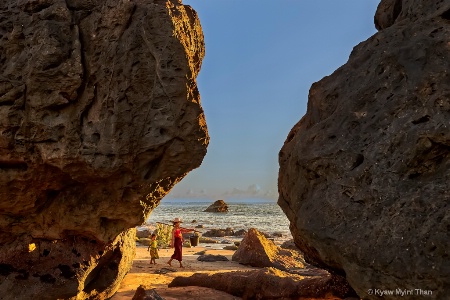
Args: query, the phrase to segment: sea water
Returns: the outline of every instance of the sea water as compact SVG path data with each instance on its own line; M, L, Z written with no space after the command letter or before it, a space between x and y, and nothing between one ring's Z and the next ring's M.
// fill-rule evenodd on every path
M200 224L204 227L195 229L203 233L211 229L224 229L229 227L236 231L242 229L247 230L250 228L255 228L262 232L270 234L278 233L282 235L274 238L279 241L287 240L292 238L289 228L289 220L275 201L266 199L231 199L225 200L228 206L228 213L218 213L204 212L205 209L214 202L214 200L198 199L163 199L157 208L154 209L146 223L153 226L156 222L169 223L175 218L179 218L183 220L182 227L189 228L194 228ZM237 237L226 237L233 240Z

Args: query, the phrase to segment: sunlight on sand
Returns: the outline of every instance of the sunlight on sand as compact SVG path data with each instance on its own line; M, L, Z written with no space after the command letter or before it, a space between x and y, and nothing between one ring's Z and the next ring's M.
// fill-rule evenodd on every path
M183 248L183 263L186 268L178 268L178 261L172 261L172 268L166 263L173 253L173 249L163 249L159 250L159 258L156 265L151 265L147 247L141 246L136 247L136 256L133 262L132 268L125 277L118 291L111 299L114 300L128 300L132 298L138 286L142 284L159 290L166 289L168 285L175 277L182 276L188 277L196 273L205 273L212 274L220 272L228 272L242 270L252 270L257 268L245 266L231 260L234 251L230 250L210 249L200 246L189 248ZM197 261L198 255L193 254L205 250L205 254L222 255L227 257L230 261L206 262ZM193 289L198 291L202 290L202 294L206 297L209 289L197 287L187 287L185 288L175 288L178 289L184 289L191 294L195 293ZM162 274L157 274L156 272L163 272L170 269L175 271ZM196 299L208 299L206 298L200 298L197 294ZM215 292L220 293L222 292L210 290L209 292ZM168 290L175 290L174 287ZM235 297L233 299L240 299Z

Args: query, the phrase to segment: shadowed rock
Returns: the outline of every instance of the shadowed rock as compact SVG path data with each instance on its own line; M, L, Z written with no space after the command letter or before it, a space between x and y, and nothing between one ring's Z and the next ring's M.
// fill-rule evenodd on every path
M323 271L317 274L310 273L310 276L302 276L288 273L272 268L262 270L229 272L212 274L196 273L189 277L176 277L169 285L169 287L192 286L199 286L211 288L225 292L246 299L301 299L306 298L330 299L343 298L355 295L354 292L345 280L339 276L327 274L323 274Z
M20 299L29 299L39 294L40 299L110 297L131 265L135 232L126 230L142 224L164 195L191 170L199 166L205 154L209 139L195 81L204 55L203 35L196 13L188 6L181 5L179 1L145 0L124 1L114 0L3 0L0 6L0 271L0 294Z
M229 261L228 258L222 255L202 254L204 255L200 255L197 259L199 261L208 262L225 261Z
M450 220L448 205L450 198L449 186L450 178L450 54L448 45L450 34L450 1L424 0L387 1L380 2L375 18L379 32L354 48L347 63L329 76L314 84L310 89L307 113L291 130L279 155L279 204L287 215L295 242L311 263L343 273L361 297L376 299L377 295L368 295L366 290L376 288L391 289L413 287L433 291L429 299L443 299L450 294L449 259L448 247Z

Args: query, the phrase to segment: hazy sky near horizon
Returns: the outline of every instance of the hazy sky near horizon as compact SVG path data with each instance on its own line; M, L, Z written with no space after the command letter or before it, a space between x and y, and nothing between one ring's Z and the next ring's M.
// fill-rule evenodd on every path
M208 152L199 168L190 172L169 194L167 198L201 198L222 199L241 197L266 197L277 200L278 154L290 130L306 112L308 93L310 86L346 63L353 47L376 33L373 19L379 0L183 0L184 4L192 6L198 13L205 37L206 54L198 79L198 83L210 137Z

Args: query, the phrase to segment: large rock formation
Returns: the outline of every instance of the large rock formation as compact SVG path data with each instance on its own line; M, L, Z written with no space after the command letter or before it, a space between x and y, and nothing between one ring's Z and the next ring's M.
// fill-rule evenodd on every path
M107 298L112 294L129 268L134 254L134 230L127 230L142 223L165 194L189 171L199 166L205 154L209 139L195 79L199 71L204 53L203 35L196 12L175 0L4 0L0 4L0 292L5 299Z
M296 245L305 253L306 258L318 265L343 273L361 297L376 299L379 295L368 295L368 289L418 289L432 292L428 299L443 299L450 294L449 258L450 198L450 1L428 0L387 0L380 3L375 19L379 32L354 48L347 63L329 76L314 84L310 90L307 113L290 132L279 156L279 204L289 218ZM419 291L414 291L410 298L423 298Z

